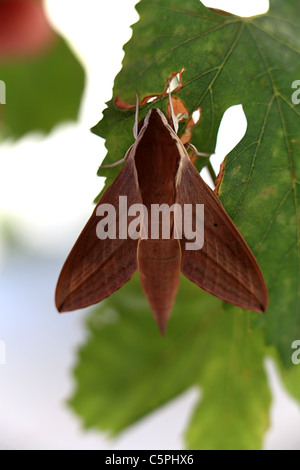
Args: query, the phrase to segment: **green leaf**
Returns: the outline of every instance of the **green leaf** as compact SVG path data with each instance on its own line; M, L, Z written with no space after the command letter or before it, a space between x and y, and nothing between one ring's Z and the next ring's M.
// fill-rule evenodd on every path
M115 81L114 96L120 96L124 102L134 103L136 91L141 98L150 94L161 95L171 74L184 68L182 89L176 94L185 102L190 114L200 106L202 115L200 123L194 130L192 143L202 152L213 153L220 121L227 107L242 103L248 122L247 134L227 157L224 177L219 193L222 203L255 254L264 274L269 289L270 305L263 322L269 344L278 347L283 363L290 365L290 345L295 337L300 337L300 211L299 207L300 175L300 156L299 135L300 109L291 102L292 84L300 75L300 3L296 0L282 1L272 0L270 10L266 15L250 18L242 18L217 14L207 9L197 0L174 0L171 6L168 0L149 1L143 0L136 6L141 20L133 26L133 37L125 47L125 56L122 69ZM132 143L132 129L135 111L118 111L111 100L101 122L93 130L105 138L108 154L104 163L108 164L121 158ZM166 98L144 106L140 113L142 118L153 105L166 111ZM119 171L118 167L102 170L101 174L107 177L107 184L111 183Z
M200 386L203 391L203 399L196 409L186 436L188 447L194 449L256 449L261 446L262 436L268 425L268 411L270 399L266 377L263 366L264 349L261 331L248 331L249 316L240 310L224 314L221 301L202 291L188 280L183 279L165 338L161 338L144 296L139 286L139 281L136 277L89 315L88 325L90 333L88 343L80 350L79 363L76 368L77 391L71 402L72 406L83 418L85 426L97 428L115 434L125 429L136 421L194 385Z
M57 37L54 45L45 53L37 57L16 62L0 63L0 79L6 83L6 105L0 105L0 138L12 137L19 138L25 134L33 131L50 132L57 123L77 119L84 83L84 73L80 64L62 38Z

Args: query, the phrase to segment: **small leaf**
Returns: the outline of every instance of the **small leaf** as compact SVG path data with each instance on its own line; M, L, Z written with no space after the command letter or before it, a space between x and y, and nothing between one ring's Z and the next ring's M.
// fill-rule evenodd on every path
M63 39L57 37L53 45L44 53L34 57L11 62L0 62L0 79L6 83L6 105L0 105L0 139L9 137L18 138L29 132L38 131L46 133L50 132L54 126L63 121L76 120L84 84L84 73L81 66L68 47Z

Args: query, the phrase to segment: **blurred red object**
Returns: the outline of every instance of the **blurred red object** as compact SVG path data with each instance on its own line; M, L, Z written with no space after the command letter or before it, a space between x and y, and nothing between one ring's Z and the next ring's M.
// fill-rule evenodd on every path
M24 58L37 55L47 49L53 42L56 35L49 23L42 4L41 0L0 0L0 60Z

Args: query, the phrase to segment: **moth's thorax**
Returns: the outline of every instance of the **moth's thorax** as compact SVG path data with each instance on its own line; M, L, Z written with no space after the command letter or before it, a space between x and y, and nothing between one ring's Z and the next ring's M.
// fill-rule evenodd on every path
M136 145L135 156L135 163L143 202L147 207L151 204L173 204L175 200L175 177L178 169L180 158L177 142L178 138L168 123L167 118L156 108L150 110L146 117Z

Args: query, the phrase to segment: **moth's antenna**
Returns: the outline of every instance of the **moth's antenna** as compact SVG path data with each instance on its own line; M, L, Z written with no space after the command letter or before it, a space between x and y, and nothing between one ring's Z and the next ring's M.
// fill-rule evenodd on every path
M169 92L169 105L171 114L171 118L173 125L174 129L176 133L177 134L179 126L178 120L175 114L172 103L171 90L171 81L169 81L168 94Z
M138 94L136 94L136 106L135 117L135 121L133 129L133 134L135 139L137 139L138 133L138 123L139 105L139 101Z

